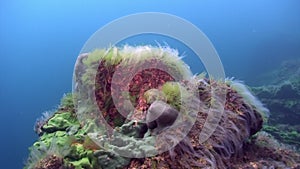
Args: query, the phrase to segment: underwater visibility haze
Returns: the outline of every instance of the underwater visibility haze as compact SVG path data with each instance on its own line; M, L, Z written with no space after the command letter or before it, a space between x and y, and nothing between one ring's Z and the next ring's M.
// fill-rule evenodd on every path
M300 167L300 49L300 2L296 0L197 1L192 0L182 1L116 1L55 1L18 0L12 1L2 0L0 4L0 69L1 141L2 149L0 167L8 169L25 168L116 168L173 168L203 167L214 168L257 168L268 167L295 168ZM202 72L207 72L210 66L216 68L218 64L208 66L199 59L197 51L191 48L192 43L154 32L134 35L121 40L114 47L107 43L107 48L85 51L87 43L97 30L117 19L126 16L145 12L153 12L179 17L192 24L204 33L214 47L216 53L224 69L224 79L219 81ZM138 27L152 28L154 21L146 18L142 22L134 23L124 22L126 26L111 31L106 37L113 37L116 31L125 32ZM182 24L172 28L171 32L186 32L183 36L190 36L190 31ZM167 27L169 23L164 21L160 27ZM193 44L199 41L194 39Z

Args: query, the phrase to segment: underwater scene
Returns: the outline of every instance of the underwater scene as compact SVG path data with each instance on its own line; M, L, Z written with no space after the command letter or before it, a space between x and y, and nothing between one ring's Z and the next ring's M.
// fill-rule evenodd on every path
M105 0L101 1L15 0L10 1L2 0L0 4L0 72L1 126L2 130L1 139L2 150L0 168L9 169L203 169L300 169L300 0L255 0L237 1L203 0L171 1Z

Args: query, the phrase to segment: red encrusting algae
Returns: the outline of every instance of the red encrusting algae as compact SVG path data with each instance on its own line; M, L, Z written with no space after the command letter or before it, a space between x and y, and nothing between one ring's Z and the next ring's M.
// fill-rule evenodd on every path
M149 65L150 63L152 67L159 67L155 68L144 69L134 75L132 79L129 83L127 77L122 74L116 74L116 69L121 69L123 70L118 72L131 72L137 69L134 67L124 67L119 64L113 65L106 64L104 60L102 60L99 65L95 83L96 88L95 92L97 103L99 108L102 112L103 116L106 120L112 127L123 124L125 117L121 114L117 110L116 106L121 107L124 105L114 105L112 98L112 92L117 96L119 101L118 103L123 104L126 98L122 92L126 91L127 88L129 88L128 93L129 91L130 100L135 109L136 110L131 118L137 120L141 120L145 118L145 112L149 106L146 101L144 97L144 93L150 89L158 89L167 82L175 80L171 75L161 69L162 68L168 70L172 69L160 61L154 60L147 60L143 62L140 66ZM116 87L112 89L112 81L113 75L117 77L114 83Z

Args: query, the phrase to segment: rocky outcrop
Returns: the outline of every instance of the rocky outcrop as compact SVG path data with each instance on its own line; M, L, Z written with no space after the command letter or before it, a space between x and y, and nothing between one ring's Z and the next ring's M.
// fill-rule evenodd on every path
M60 107L50 116L37 123L36 130L40 137L32 146L30 156L25 168L35 169L46 168L86 169L143 168L164 168L168 169L203 168L221 168L274 167L279 165L286 167L299 167L299 156L292 151L285 151L286 155L291 155L291 159L278 158L283 151L273 151L280 147L264 147L262 137L253 137L262 127L264 121L267 117L268 111L251 93L244 84L237 81L229 80L225 82L198 76L191 76L188 72L187 66L179 60L176 52L168 48L144 47L127 47L121 49L115 48L108 50L97 50L91 53L80 56L76 64L75 72L74 93L65 96ZM156 122L156 126L147 125L147 117L149 112L156 113L154 119L149 120ZM263 155L257 156L253 150L265 150ZM129 78L127 74L138 71ZM163 121L168 117L172 117L171 121ZM267 157L269 158L267 163L261 161ZM154 66L147 68L149 64ZM157 107L164 110L159 111ZM111 128L106 128L107 124ZM155 68L157 66L162 69Z
M273 77L271 81L262 86L256 87L252 87L251 89L256 96L261 100L270 111L270 116L268 122L264 127L264 130L272 134L276 138L281 141L288 144L295 145L298 150L300 147L300 129L299 125L300 119L300 60L292 60L283 62L280 68L268 74Z

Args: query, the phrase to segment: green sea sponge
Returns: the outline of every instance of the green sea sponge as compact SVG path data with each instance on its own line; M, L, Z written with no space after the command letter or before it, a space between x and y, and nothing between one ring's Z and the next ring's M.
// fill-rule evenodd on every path
M87 157L83 158L78 161L69 162L76 168L74 169L93 169L93 166Z
M68 162L74 166L75 168L76 169L88 169L99 168L99 167L96 160L97 160L95 156L93 155L93 151L91 150L86 149L83 144L73 144L71 148L70 152L68 156Z
M57 138L55 137L51 137L51 141L48 146L42 142L39 142L33 145L30 149L30 154L28 159L24 167L24 169L41 169L54 168L58 168L71 169L72 167L71 165L67 164L65 160L64 159L69 152L69 144L66 144L66 143L62 146L58 145L57 142Z
M116 154L109 152L101 150L97 150L99 151L95 151L94 156L97 157L97 161L100 166L101 167L107 169L111 169L122 168L130 163L130 159L129 158L125 158Z
M48 122L41 128L45 131L50 133L56 131L62 130L66 130L67 128L75 125L79 125L79 123L72 113L68 112L63 112L61 113L57 113L51 118L48 120Z

